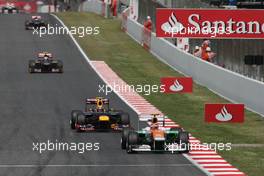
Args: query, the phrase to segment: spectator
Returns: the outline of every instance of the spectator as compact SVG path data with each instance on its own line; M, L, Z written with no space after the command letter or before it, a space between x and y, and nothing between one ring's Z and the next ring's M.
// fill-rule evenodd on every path
M204 50L205 51L208 46L209 48L211 43L210 40L206 39L205 39L202 44L202 50Z
M202 54L202 60L210 62L212 62L212 60L215 56L216 54L213 52L212 52L210 47L208 47L204 50L206 51Z
M111 5L112 13L115 18L117 15L117 0L112 0Z
M147 16L147 19L144 23L144 27L149 30L151 31L152 29L152 21L150 16Z
M197 57L201 57L201 52L202 54L201 47L197 46L195 46L195 50L193 51L193 55Z

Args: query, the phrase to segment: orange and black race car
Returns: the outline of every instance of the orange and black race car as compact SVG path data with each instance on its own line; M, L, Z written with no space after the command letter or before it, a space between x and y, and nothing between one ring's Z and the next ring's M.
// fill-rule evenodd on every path
M101 130L102 131L120 131L125 127L130 127L130 121L129 114L122 111L119 111L112 109L109 108L109 99L107 99L100 97L96 97L98 98L86 99L86 104L85 109L84 111L78 110L73 110L71 113L71 118L70 123L71 129L75 129L78 131L93 131L97 130L97 131Z
M129 128L124 128L122 133L121 142L121 148L126 149L128 153L139 152L173 152L171 153L178 152L188 152L190 147L189 144L189 133L178 127L168 128L164 128L165 120L165 116L160 116L156 114L153 114L147 117L139 117L140 121L149 123L149 127L144 128L140 130L136 131ZM163 126L159 126L159 122L163 122Z

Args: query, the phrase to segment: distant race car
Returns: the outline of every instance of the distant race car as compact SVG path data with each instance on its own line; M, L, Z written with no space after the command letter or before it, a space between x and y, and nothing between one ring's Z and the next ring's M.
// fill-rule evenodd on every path
M77 131L96 131L94 130L101 131L120 131L125 127L130 127L130 119L128 114L124 112L115 110L109 108L109 99L101 98L102 97L98 97L96 98L90 99L86 99L86 104L85 111L75 110L74 109L71 113L71 118L70 123L71 129L77 129Z
M43 52L38 54L38 58L34 60L30 60L29 63L29 73L62 73L63 71L63 64L61 60L57 60L53 59L53 57L51 53L45 52Z
M124 128L122 132L121 143L121 148L126 149L127 153L140 152L170 152L172 153L177 152L181 152L185 153L189 152L189 133L178 127L168 128L164 128L165 121L165 117L161 116L158 117L156 113L155 115L151 115L143 117L139 117L140 121L144 122L153 123L148 127L143 128L140 130L136 131L130 128ZM160 126L161 122L164 126ZM148 122L151 121L153 122Z
M47 22L44 20L43 20L41 16L33 16L32 15L31 20L26 20L25 23L25 28L26 30L33 29L40 29L41 27L45 27L46 29L47 25Z
M8 14L9 13L13 13L11 14L15 13L19 13L19 9L12 3L7 3L6 5L2 7L2 13Z

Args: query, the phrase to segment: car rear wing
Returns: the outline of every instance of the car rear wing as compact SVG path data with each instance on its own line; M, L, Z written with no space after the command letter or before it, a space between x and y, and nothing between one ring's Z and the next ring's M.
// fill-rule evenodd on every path
M139 122L147 123L151 122L154 117L156 117L158 122L159 122L163 125L161 126L165 126L165 118L167 118L167 116L165 116L162 114L141 114L137 117L139 118L138 123L138 129L140 129L141 123Z
M94 98L90 99L92 98L87 98L86 101L86 106L85 108L87 112L89 108L89 106L94 105L96 106L96 109L105 109L104 106L105 105L106 105L108 110L109 108L109 99L102 98L100 97L95 97L97 98Z
M49 56L47 57L52 58L53 57L51 53L39 53L38 56L39 58L43 58L45 56Z
M32 19L41 19L41 16L32 16Z
M98 100L102 100L102 103L105 104L109 104L109 99L101 98L87 98L86 100L86 104L97 104Z
M155 117L158 119L158 122L163 122L166 117L166 116L159 114L140 114L139 117L139 121L145 122L143 121L147 122L152 120L154 116Z

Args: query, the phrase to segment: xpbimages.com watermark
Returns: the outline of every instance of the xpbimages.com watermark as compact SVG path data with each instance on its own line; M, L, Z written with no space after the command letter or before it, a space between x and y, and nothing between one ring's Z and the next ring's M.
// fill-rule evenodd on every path
M33 31L33 35L37 35L40 37L46 36L49 35L71 35L69 34L75 35L78 37L82 38L88 35L96 35L100 34L100 27L82 26L70 26L72 27L58 26L57 24L54 26L52 26L48 24L47 27L34 28Z
M228 35L232 34L232 28L226 27L228 28L220 27L215 26L211 27L206 26L201 28L193 27L187 26L189 27L182 27L181 30L178 30L177 27L172 27L170 32L165 32L165 36L166 34L170 34L172 38L176 37L178 35L210 35L211 38L215 38L217 35L221 35L225 34Z
M108 85L102 84L104 85L98 85L98 91L99 93L103 93L106 95L110 94L111 93L124 93L124 92L128 93L132 93L136 92L137 93L141 93L145 95L149 95L152 93L164 93L165 91L165 85L153 85L147 84L143 85L137 84L139 85L132 85L116 83L114 81L113 85Z
M41 154L47 151L69 151L76 152L80 154L82 154L88 151L96 151L100 150L100 143L95 143L89 142L85 143L67 142L59 142L58 140L52 141L48 140L44 142L33 142L32 145L32 150L37 152Z
M198 143L188 143L188 144L180 142L179 144L175 143L169 143L165 144L165 150L173 152L180 151L184 151L188 149L189 151L193 150L194 151L206 151L210 150L215 152L220 151L231 151L232 149L232 143Z

